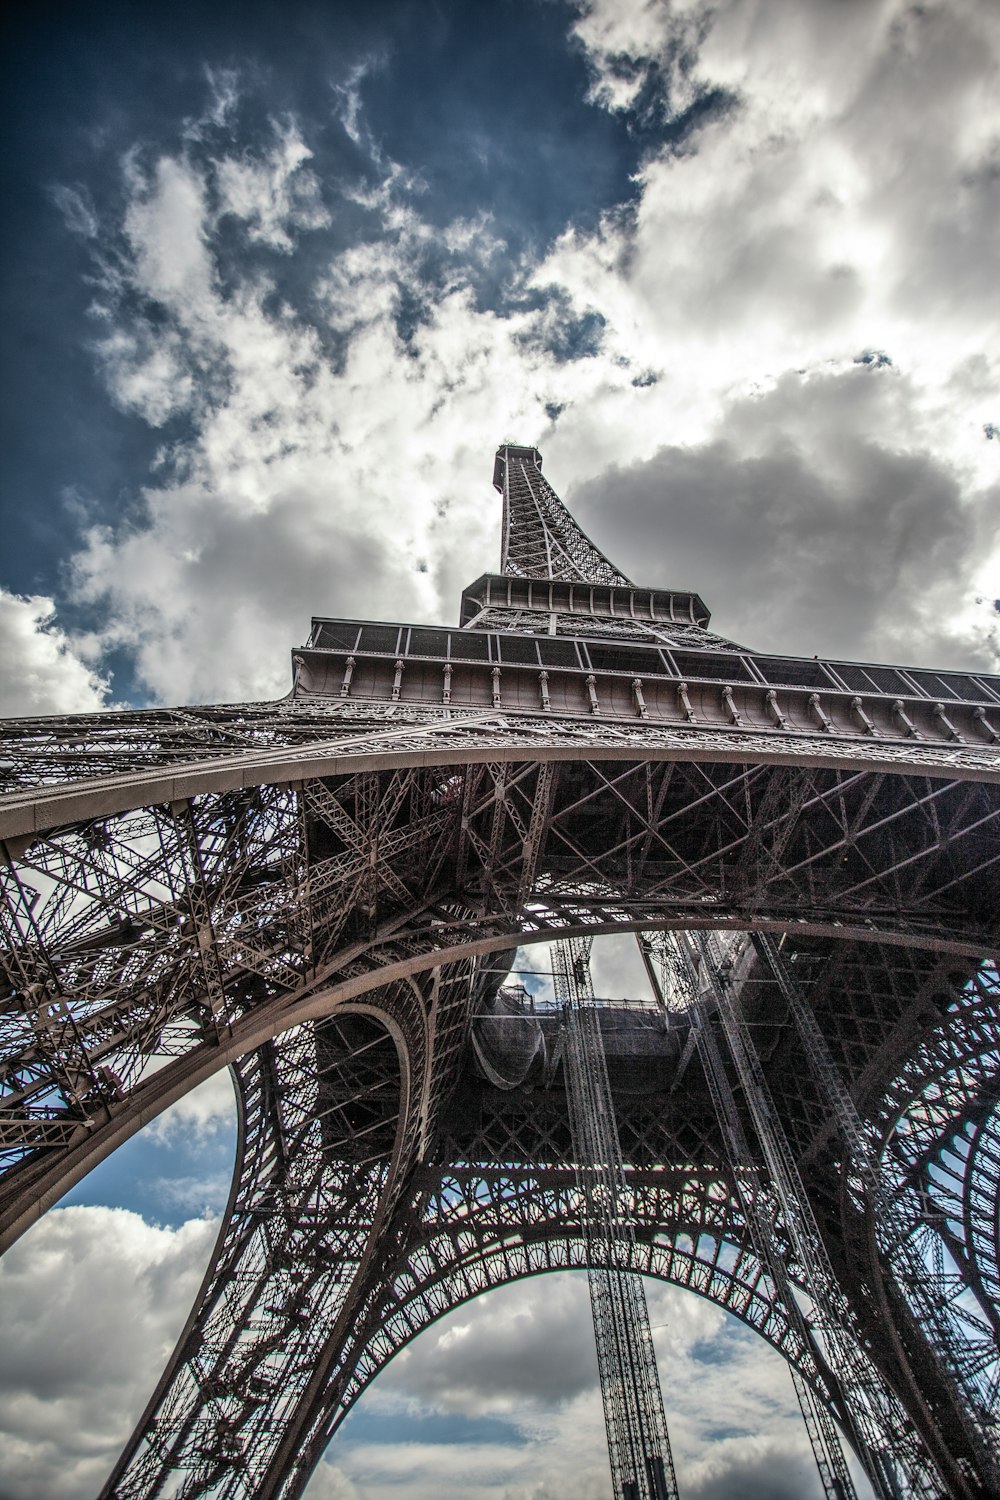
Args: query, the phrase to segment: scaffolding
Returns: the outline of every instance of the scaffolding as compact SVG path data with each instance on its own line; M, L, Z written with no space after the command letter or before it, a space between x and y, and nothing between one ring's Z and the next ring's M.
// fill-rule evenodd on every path
M589 968L590 938L559 941L553 948L553 975L556 997L563 1007L566 1027L565 1072L574 1157L582 1203L589 1286L605 1420L615 1500L679 1500L644 1288L640 1276L632 1269L634 1232L597 1006L590 1001L593 991Z

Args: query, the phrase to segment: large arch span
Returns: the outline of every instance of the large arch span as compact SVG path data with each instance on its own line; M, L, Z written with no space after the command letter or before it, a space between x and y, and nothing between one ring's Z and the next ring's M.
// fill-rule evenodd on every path
M408 1040L415 1036L403 987L389 987L363 1007L348 1004L332 1018L337 1025L377 1019L397 1050L401 1077L410 1079L385 1105L384 1121L393 1127L373 1152L360 1153L320 1123L338 1084L323 1081L324 1021L310 1023L238 1064L239 1151L227 1213L203 1285L169 1365L103 1494L111 1499L151 1494L166 1471L185 1473L191 1494L207 1494L252 1451L256 1495L299 1495L339 1424L389 1359L434 1321L484 1291L548 1271L587 1268L579 1194L571 1164L562 1160L456 1166L448 1127L426 1160L415 1147L422 1128L420 1066L404 1066ZM682 1167L628 1170L636 1271L695 1292L740 1318L792 1364L835 1411L841 1396L816 1343L804 1343L749 1241L731 1176L706 1121L696 1142L703 1159ZM650 1154L691 1156L691 1130L671 1139L658 1122L659 1106L648 1114ZM353 1102L361 1095L359 1065L373 1039L362 1031L342 1082ZM366 1214L364 1245L337 1238L350 1211ZM302 1089L287 1086L304 1069L311 1054L314 1095L302 1109ZM294 1118L295 1157L284 1158L276 1145L290 1133L289 1107ZM497 1147L482 1135L461 1145L482 1156ZM423 1066L448 1070L456 1059L447 1053ZM373 1119L367 1114L363 1138L372 1139ZM218 1493L243 1493L237 1484Z
M1000 774L995 753L974 746L587 724L524 724L481 717L360 733L354 743L231 753L113 776L92 767L76 784L40 785L6 799L4 886L8 985L0 1025L6 1104L0 1208L7 1243L125 1137L218 1068L232 1064L248 1082L242 1165L223 1239L181 1346L107 1494L138 1499L179 1455L205 1494L297 1496L341 1413L391 1350L377 1330L416 1328L427 1309L472 1292L471 1265L490 1276L575 1241L553 1178L550 1224L524 1236L528 1198L507 1195L522 1227L496 1238L483 1216L442 1232L440 1272L400 1279L432 1251L418 1234L433 1187L419 1174L460 1160L434 1158L461 1070L484 957L557 935L669 929L727 929L782 933L840 1072L871 1119L892 1078L984 959L1000 957L1000 917L990 892L1000 866ZM762 984L752 994L778 1108L835 1256L845 1251L828 1114L772 991ZM377 1019L400 1059L394 1144L377 1118L369 1122L381 1145L359 1177L331 1176L337 1155L315 1093L333 1055L377 1094L378 1082L355 1057L378 1055ZM665 1248L650 1230L647 1265L694 1276L704 1259L680 1243L698 1222L707 1247L715 1201L694 1191L686 1224ZM272 1332L257 1344L252 1310L264 1294L294 1332L298 1376L277 1364ZM753 1268L736 1222L714 1242L741 1261L738 1273L718 1259L711 1274L736 1311ZM713 1161L666 1134L655 1158L664 1169ZM814 1351L798 1364L835 1411L841 1398ZM299 1092L266 1080L298 1057ZM658 1223L679 1222L673 1182L661 1198ZM873 1377L905 1393L906 1382L890 1360ZM693 1063L677 1099L704 1099ZM229 1332L211 1321L224 1282ZM926 1421L939 1426L947 1391ZM330 1196L320 1216L309 1194ZM458 1250L479 1233L472 1259Z

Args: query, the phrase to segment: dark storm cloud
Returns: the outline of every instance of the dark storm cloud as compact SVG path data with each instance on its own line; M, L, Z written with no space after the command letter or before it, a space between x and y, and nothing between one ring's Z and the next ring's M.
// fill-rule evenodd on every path
M804 1495L814 1493L815 1480L804 1458L772 1450L739 1465L738 1471L725 1470L686 1487L685 1493L695 1500L803 1500Z
M931 452L879 441L878 424L892 422L892 392L880 392L873 382L895 378L888 372L860 368L807 380L788 374L768 395L732 406L721 439L689 448L666 446L647 462L612 471L574 491L573 507L598 538L606 538L616 561L641 582L657 578L698 591L713 611L713 625L720 633L762 650L996 670L996 652L985 631L972 645L949 629L949 619L969 600L970 580L984 548L993 541L1000 486L971 505L954 470Z

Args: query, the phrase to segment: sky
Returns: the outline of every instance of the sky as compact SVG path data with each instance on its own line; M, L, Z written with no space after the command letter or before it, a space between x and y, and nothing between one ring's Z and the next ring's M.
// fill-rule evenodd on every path
M548 477L601 548L637 582L698 591L722 634L763 650L1000 671L1000 255L1000 11L991 0L527 0L114 6L16 5L3 67L2 550L0 557L0 715L278 697L289 688L289 651L307 637L310 613L451 622L464 584L498 564L500 505L489 481L501 439L538 444ZM8 1332L0 1345L0 1500L92 1495L149 1387L207 1257L232 1155L231 1094L220 1079L148 1129L25 1237L0 1268ZM315 1477L309 1500L537 1499L600 1487L597 1374L584 1344L586 1285L570 1277L505 1289L432 1328L372 1389ZM759 1343L702 1302L652 1289L686 1496L809 1495L787 1375ZM613 947L602 962L612 991L626 991L627 960Z

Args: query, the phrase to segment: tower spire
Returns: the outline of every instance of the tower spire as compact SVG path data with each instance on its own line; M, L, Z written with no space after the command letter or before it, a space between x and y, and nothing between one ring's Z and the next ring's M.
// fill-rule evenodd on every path
M497 450L493 479L494 486L504 497L501 572L506 575L611 585L631 586L631 580L614 567L577 524L541 472L542 458L537 448L504 443Z

